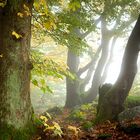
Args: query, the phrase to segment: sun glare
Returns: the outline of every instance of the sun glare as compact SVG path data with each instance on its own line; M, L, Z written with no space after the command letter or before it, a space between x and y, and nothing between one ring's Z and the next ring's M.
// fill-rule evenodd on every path
M115 46L113 53L113 60L110 65L108 72L106 81L104 82L108 83L112 83L112 84L116 82L114 81L116 81L120 71L122 60L124 50L126 42L125 44L125 42L123 38L121 38L117 40Z

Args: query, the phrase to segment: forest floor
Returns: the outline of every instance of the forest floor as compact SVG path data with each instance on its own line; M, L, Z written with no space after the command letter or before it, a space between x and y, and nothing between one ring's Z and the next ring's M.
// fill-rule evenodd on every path
M94 126L93 123L93 122L95 118L96 111L92 109L88 106L89 107L84 106L83 109L76 109L76 111L72 111L67 109L63 109L63 110L60 114L60 112L57 114L52 114L51 116L47 113L47 117L45 117L46 115L42 115L40 118L42 119L44 123L38 127L38 130L36 136L31 140L140 140L140 134L134 134L126 133L122 130L120 128L118 122L114 122L106 121L105 123L98 125Z

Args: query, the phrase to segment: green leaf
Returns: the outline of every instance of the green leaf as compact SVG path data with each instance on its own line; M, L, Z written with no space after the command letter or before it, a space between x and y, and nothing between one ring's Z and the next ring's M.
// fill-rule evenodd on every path
M33 79L32 82L35 86L38 86L38 81L35 79Z
M76 1L72 2L69 4L69 9L73 11L75 11L81 7L80 2Z
M46 86L46 90L51 93L53 93L53 92L49 86Z
M46 93L46 88L44 87L42 87L40 88L43 93Z
M45 85L46 83L45 79L41 79L40 81L42 85Z

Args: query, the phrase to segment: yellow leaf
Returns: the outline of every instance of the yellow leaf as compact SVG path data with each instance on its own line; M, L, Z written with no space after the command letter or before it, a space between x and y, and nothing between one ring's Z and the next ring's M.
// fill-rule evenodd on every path
M30 11L28 7L27 5L26 7L25 3L23 6L26 11Z
M55 128L57 129L61 129L58 123L57 122L53 122Z
M37 2L33 2L35 3L33 4L35 9L38 10L39 10L40 6L41 5Z
M19 34L14 31L12 31L12 35L16 37L16 39L18 39L22 38L22 35Z
M18 16L22 18L23 18L24 15L22 14L24 13L18 12L17 15Z
M3 56L3 54L0 54L0 58L4 57Z
M46 0L40 0L40 2L42 5L46 5Z
M46 116L50 119L52 119L51 115L47 112L46 111Z
M78 131L76 127L74 126L70 126L69 124L68 129L68 130L74 133L74 135L78 135Z
M46 16L46 14L45 13L41 13L38 15L42 16Z
M49 21L45 23L44 24L45 28L48 30L56 29L57 28L55 23L53 21Z
M41 114L40 119L46 122L49 120L44 116L43 117Z
M23 7L25 9L24 13L28 16L31 16L31 13L29 7L24 4Z
M27 16L31 16L31 13L27 11L24 11L25 15Z
M7 3L7 0L4 0L6 1L0 2L0 7L4 8Z
M52 28L51 22L49 21L45 23L44 24L45 28L49 30L53 29Z

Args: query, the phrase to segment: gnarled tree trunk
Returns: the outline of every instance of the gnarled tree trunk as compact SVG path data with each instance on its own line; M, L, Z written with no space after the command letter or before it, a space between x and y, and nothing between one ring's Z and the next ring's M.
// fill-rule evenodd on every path
M114 86L106 93L103 94L105 94L104 97L98 106L99 111L98 112L96 122L99 122L110 119L116 119L118 114L123 110L123 104L126 98L131 87L135 76L137 72L137 61L138 55L140 48L140 15L135 26L130 36L124 53L121 70L118 78Z
M0 139L3 140L7 140L11 139L15 140L16 135L16 131L20 131L26 129L28 124L31 122L32 118L32 114L33 112L30 99L30 72L29 51L30 47L31 29L31 15L27 15L26 11L28 6L29 10L28 12L31 12L32 5L32 1L29 2L25 0L17 1L19 0L7 0L7 4L2 8L1 6L0 11L0 66ZM23 13L23 17L18 16L17 12L19 12ZM24 135L22 134L18 136L20 140L20 137L20 136ZM24 7L27 6L26 8Z

